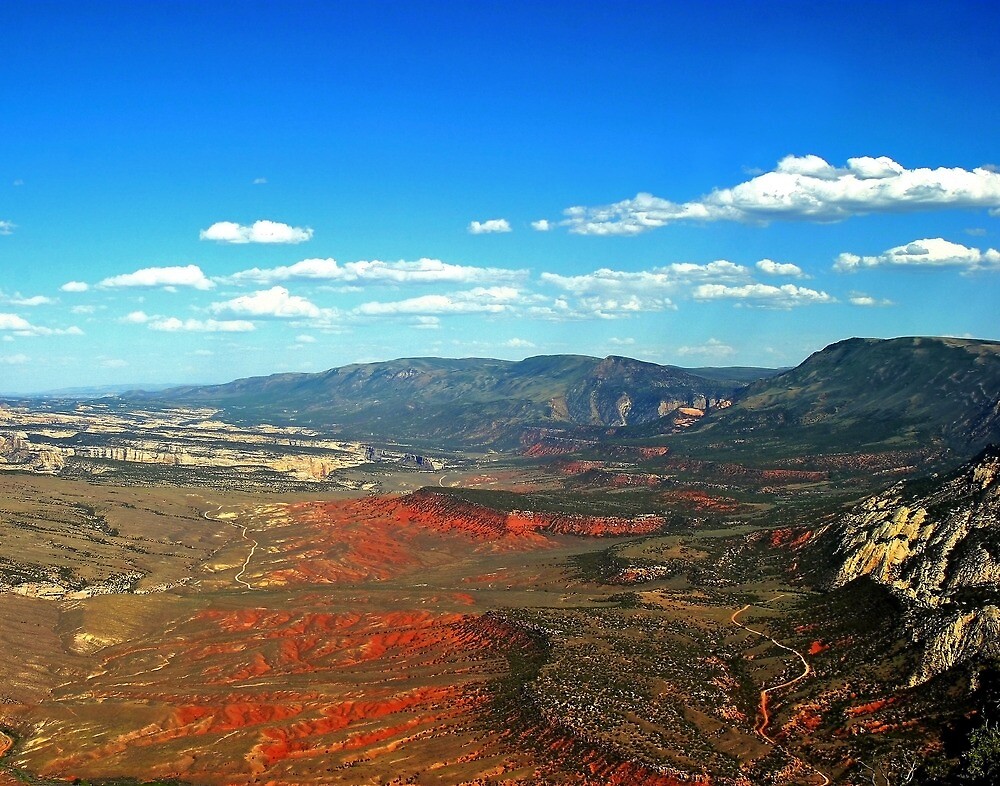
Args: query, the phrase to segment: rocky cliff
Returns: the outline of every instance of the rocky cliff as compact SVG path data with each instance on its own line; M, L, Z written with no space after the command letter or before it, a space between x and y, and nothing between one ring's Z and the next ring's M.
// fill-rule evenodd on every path
M885 586L911 606L906 623L916 641L923 643L923 660L910 681L916 684L961 663L979 657L1000 657L1000 447L991 446L969 463L945 478L934 477L917 482L901 483L860 503L824 537L833 538L836 570L831 584L837 588L864 575Z

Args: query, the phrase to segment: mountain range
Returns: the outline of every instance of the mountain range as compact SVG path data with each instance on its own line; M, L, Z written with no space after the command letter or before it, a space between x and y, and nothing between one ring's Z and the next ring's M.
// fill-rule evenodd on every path
M415 358L346 366L314 374L281 374L243 379L222 385L177 387L166 391L125 395L127 402L215 406L236 422L270 422L326 429L352 439L379 439L440 448L518 450L541 428L593 439L662 444L702 455L716 451L740 460L847 451L917 450L958 464L1000 438L1000 342L951 338L907 337L891 339L853 338L827 346L793 369L733 368L684 369L620 357L540 356L517 362L488 359ZM685 433L677 433L678 412L690 413Z
M615 356L599 359L583 355L536 356L517 362L480 358L460 359L418 358L346 366L315 374L290 373L244 379L222 385L182 387L142 396L142 401L220 407L233 421L263 421L330 429L353 439L382 439L426 445L502 449L517 448L526 430L547 427L602 431L613 427L654 422L682 407L709 411L729 405L749 381L777 373L769 369L705 369L705 373Z

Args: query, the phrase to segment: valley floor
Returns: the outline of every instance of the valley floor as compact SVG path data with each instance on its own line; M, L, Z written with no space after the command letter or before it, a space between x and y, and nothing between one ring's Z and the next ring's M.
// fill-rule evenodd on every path
M613 541L594 536L622 524L609 518L502 515L437 493L328 499L155 489L93 487L81 482L17 476L5 499L4 525L16 524L34 565L57 554L83 584L111 586L114 575L137 574L126 591L78 592L55 597L0 593L0 723L18 738L0 764L0 776L35 783L129 779L206 784L630 784L660 786L692 782L739 785L851 783L858 760L884 764L925 736L926 727L910 722L916 709L897 691L905 650L892 663L866 659L855 630L810 606L815 599L788 571L802 533L741 525L682 524ZM458 472L432 477L440 487L496 483L496 477Z

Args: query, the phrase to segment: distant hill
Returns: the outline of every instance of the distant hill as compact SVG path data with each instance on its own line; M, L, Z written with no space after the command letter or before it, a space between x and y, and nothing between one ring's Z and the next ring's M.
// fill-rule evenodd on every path
M870 450L923 450L936 455L952 455L955 460L966 460L992 442L1000 442L1000 342L966 339L910 337L885 340L854 338L829 345L789 371L756 381L742 391L733 407L708 416L678 442L691 450L719 447L731 455L766 456Z
M598 429L654 421L681 406L710 410L731 400L750 380L775 372L765 369L736 369L731 378L717 368L709 378L683 369L614 356L602 359L577 355L536 356L519 362L477 358L461 359L417 358L346 366L315 374L293 373L243 379L223 385L181 387L158 393L125 396L127 400L220 407L233 420L286 423L330 429L357 439L376 438L412 443L502 449L515 448L527 430L551 427Z
M19 394L0 392L0 398L11 400L46 399L81 399L98 398L111 395L127 394L138 391L148 392L165 390L176 386L176 382L172 384L154 383L125 383L97 386L90 386L70 387Z

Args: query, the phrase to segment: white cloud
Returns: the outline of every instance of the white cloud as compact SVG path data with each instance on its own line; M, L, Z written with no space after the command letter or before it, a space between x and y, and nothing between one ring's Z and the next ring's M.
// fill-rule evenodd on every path
M40 295L29 297L16 296L9 301L12 305L31 307L42 305L49 305L55 303L56 301L48 297Z
M529 271L479 267L450 264L437 259L422 258L414 261L401 260L394 262L375 260L363 260L341 264L332 258L303 260L292 265L266 269L254 268L236 273L227 280L233 283L249 282L263 284L292 280L389 284L422 283L481 283L522 280L527 277Z
M734 281L747 279L748 270L744 267L725 260L718 260L704 265L689 263L674 263L668 266L635 272L614 270L603 268L588 274L573 276L565 276L546 272L541 274L540 281L579 295L586 293L631 292L638 294L647 294L652 291L665 292L674 291L679 285L708 280L717 281Z
M736 286L729 286L721 284L703 284L696 287L692 293L696 300L710 300L727 299L736 300L751 306L786 309L791 307L822 303L830 303L836 300L828 293L790 284L776 286L758 283Z
M952 208L988 208L992 212L1000 209L1000 174L987 166L969 170L953 167L906 169L888 157L851 157L843 168L834 167L818 156L786 156L775 168L731 188L715 189L699 200L678 203L646 193L612 204L594 207L576 206L564 211L566 218L562 223L573 233L599 235L632 235L683 220L763 222L779 219L831 222L858 215Z
M89 287L88 283L77 281L69 281L61 286L59 290L66 292L84 292L88 291Z
M47 335L51 335L55 332L51 329L33 325L29 321L18 315L10 313L0 313L0 331L10 331L22 336Z
M29 330L17 333L17 335L30 336L62 336L66 335L79 336L84 335L84 331L75 325L67 328L50 328L42 326L32 326Z
M256 185L260 185L267 184L267 178L263 177L258 177L253 179L252 184Z
M42 305L50 305L58 302L51 298L41 295L26 297L19 292L9 295L0 290L0 302L22 307L34 307Z
M411 326L416 329L428 330L439 329L440 327L440 318L435 316L416 316Z
M517 289L509 287L498 287L484 288L480 287L471 290L452 293L427 295L391 302L370 302L359 305L354 311L358 314L368 316L409 314L423 314L427 315L444 314L500 313L511 310L521 294Z
M70 308L71 313L78 314L92 314L97 311L97 307L92 305L77 305Z
M173 317L155 319L149 323L150 329L163 332L249 332L255 329L252 322L241 320L203 320L191 319L183 320Z
M513 231L507 219L500 218L487 220L482 222L478 221L471 221L468 227L469 233L474 234L499 233L507 233Z
M669 298L643 296L626 293L620 296L612 295L601 296L597 295L580 297L574 303L564 297L557 297L545 304L535 304L526 309L526 313L529 317L550 321L573 321L598 319L611 320L631 317L643 312L653 312L677 309Z
M306 334L298 335L295 339L296 343L303 344L309 344L316 343L317 339L313 336Z
M312 228L294 227L284 223L267 220L257 220L250 227L227 221L217 222L199 233L200 239L233 244L263 243L272 244L297 244L310 240L314 234Z
M545 219L539 219L539 220L531 222L531 226L534 230L544 232L549 231L555 228L555 223Z
M869 307L888 306L893 305L892 301L885 299L880 300L863 293L856 292L849 295L849 302L853 305L863 307Z
M905 245L892 248L876 256L862 256L846 252L839 254L832 268L839 272L853 272L864 268L883 267L909 267L940 268L944 267L961 268L966 271L989 270L1000 270L1000 252L992 248L983 251L939 238L930 238L914 241Z
M210 307L214 313L230 312L236 314L262 318L317 318L324 315L324 311L304 297L291 295L285 287L276 286L270 289L258 291L250 295L240 296L227 301L214 303Z
M987 235L987 229L979 227L973 228L968 228L964 230L967 235L979 237Z
M616 337L612 337L608 339L608 344L615 346L631 346L636 343L635 339L631 337L622 338Z
M146 288L162 287L166 288L177 287L190 287L200 290L207 290L214 287L214 283L206 277L199 267L193 264L185 266L155 267L141 269L131 273L106 278L99 283L99 287L108 288L141 287ZM70 291L83 291L75 289Z
M531 349L536 348L535 344L527 340L515 337L501 343L501 346L506 348L521 349Z
M83 331L78 327L74 326L67 328L52 328L34 325L18 315L10 313L0 313L0 331L9 331L19 336L42 336L65 335L83 335Z
M25 354L17 354L5 356L0 356L0 363L11 365L22 365L30 362L30 358Z
M15 223L5 220L0 220L0 236L5 235L11 235L16 227Z
M768 275L781 276L796 278L802 278L806 277L804 273L800 267L792 263L781 263L768 259L762 259L756 263L756 268L763 273Z
M150 321L152 318L144 312L140 310L131 312L121 319L122 322L134 324L144 324Z
M677 354L687 357L695 356L709 358L713 360L720 360L731 357L736 354L736 349L714 338L709 338L704 344L678 347Z

